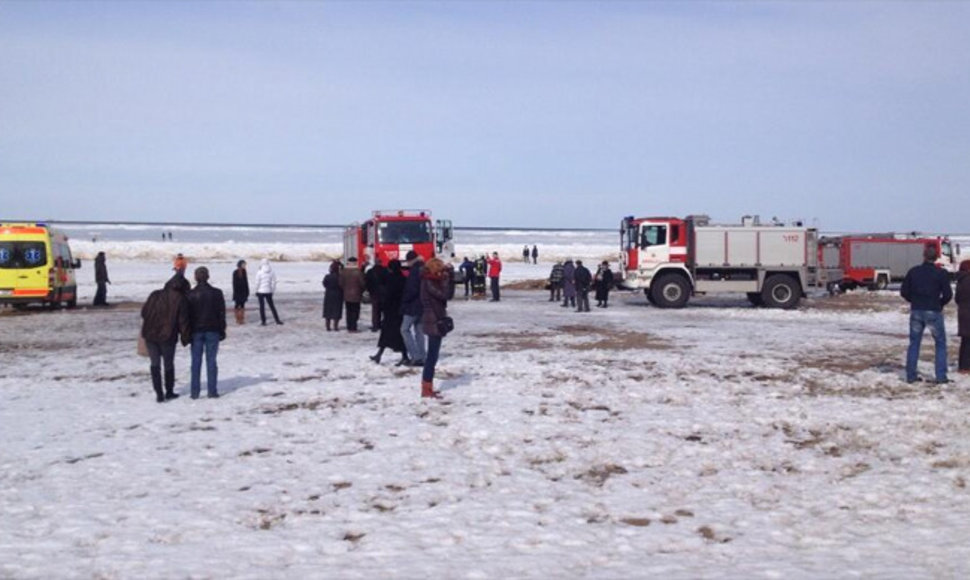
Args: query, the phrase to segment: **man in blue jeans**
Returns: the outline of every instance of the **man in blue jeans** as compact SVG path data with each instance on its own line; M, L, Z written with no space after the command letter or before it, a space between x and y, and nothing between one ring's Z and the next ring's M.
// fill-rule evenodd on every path
M906 368L906 382L911 383L918 381L917 366L922 338L924 331L928 326L935 342L935 382L940 384L949 382L947 375L947 359L945 330L942 309L953 297L948 273L934 264L938 256L937 248L929 244L924 250L924 263L909 270L903 282L900 293L903 298L911 304L910 323L910 341L907 353Z
M201 390L200 379L203 351L205 355L207 371L207 393L209 398L218 398L217 381L218 376L217 357L219 342L226 337L225 299L222 291L209 285L209 273L206 267L198 267L193 274L198 285L188 293L189 315L192 331L191 356L191 378L190 395L192 399L198 399Z
M404 341L409 361L405 363L411 366L423 366L426 354L425 347L425 336L422 329L422 305L420 297L421 275L424 263L422 257L412 250L407 253L405 264L408 268L408 276L403 291L401 302L401 311L402 317L401 334Z

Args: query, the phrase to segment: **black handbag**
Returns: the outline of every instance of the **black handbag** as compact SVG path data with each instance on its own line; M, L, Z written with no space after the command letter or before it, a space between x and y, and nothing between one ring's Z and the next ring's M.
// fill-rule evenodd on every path
M444 337L454 329L454 320L450 317L446 316L437 320L436 326L439 336Z

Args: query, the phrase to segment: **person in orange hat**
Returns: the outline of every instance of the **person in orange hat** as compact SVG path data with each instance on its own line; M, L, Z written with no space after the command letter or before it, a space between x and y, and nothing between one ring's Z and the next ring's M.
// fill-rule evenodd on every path
M173 262L173 270L179 274L184 276L188 263L187 259L183 255L182 253L178 253Z

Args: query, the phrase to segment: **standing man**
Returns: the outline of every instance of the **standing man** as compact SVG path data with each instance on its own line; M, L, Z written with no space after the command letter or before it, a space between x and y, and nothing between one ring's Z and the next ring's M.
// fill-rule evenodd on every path
M426 354L425 347L425 335L422 328L422 318L423 308L421 300L421 277L424 261L415 251L411 250L406 255L406 260L405 264L409 269L401 300L402 321L400 331L405 344L410 366L423 366Z
M577 260L574 274L574 278L576 295L577 312L588 312L590 311L588 294L591 286L592 278L591 272L583 264L581 260Z
M217 382L218 376L217 357L219 342L226 338L225 298L221 290L208 284L209 272L206 267L200 267L193 271L197 286L188 293L189 315L192 331L191 356L191 372L190 395L192 399L198 399L201 390L200 379L203 351L206 359L207 375L207 394L209 398L218 398Z
M108 306L106 299L106 285L110 283L105 261L106 257L104 252L100 251L96 256L95 261L95 280L97 287L93 302L93 306Z
M365 273L366 288L370 296L371 310L371 318L372 318L370 330L375 333L381 329L382 323L383 308L386 280L388 274L386 268L381 264L379 260L375 260L375 264Z
M348 332L354 333L358 332L358 322L360 315L361 302L363 293L366 286L366 282L363 274L358 267L357 261L356 257L351 256L348 260L348 265L339 272L339 285L342 291L347 317L347 328Z
M464 288L464 294L466 299L469 297L471 288L473 283L473 279L475 275L475 267L473 262L466 256L460 266L460 270L463 274Z
M532 249L531 254L533 265L537 264L538 252L537 246L533 245Z
M152 292L143 305L141 312L143 321L141 335L145 341L150 360L150 370L152 382L158 404L179 397L174 391L175 381L174 357L177 343L180 339L183 346L190 344L192 336L187 295L191 284L182 276L177 274L164 284L163 289ZM164 366L164 392L163 389L163 364Z
M924 329L928 326L935 342L935 382L940 384L949 382L947 375L947 359L945 329L942 308L953 298L952 290L947 272L935 265L938 255L936 246L928 245L924 250L924 263L909 270L901 286L900 295L911 304L909 342L906 363L906 382L911 383L918 381L917 368L920 348Z
M499 280L502 267L502 263L497 252L493 252L492 257L487 259L488 269L488 276L490 280L491 291L492 297L490 301L495 302L500 301L500 297Z
M530 251L528 245L525 245L522 252L523 260L524 263L529 263Z
M561 298L564 274L564 268L561 261L557 261L550 272L549 281L550 297L549 302L557 301Z

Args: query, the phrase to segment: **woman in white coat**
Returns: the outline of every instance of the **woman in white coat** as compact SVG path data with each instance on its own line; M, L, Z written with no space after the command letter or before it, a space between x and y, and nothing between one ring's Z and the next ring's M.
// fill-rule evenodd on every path
M256 288L256 295L258 299L261 321L262 325L266 326L265 303L268 303L276 323L279 325L283 324L279 317L273 301L273 294L275 290L277 282L277 278L269 263L268 259L263 259L258 270L255 278Z

